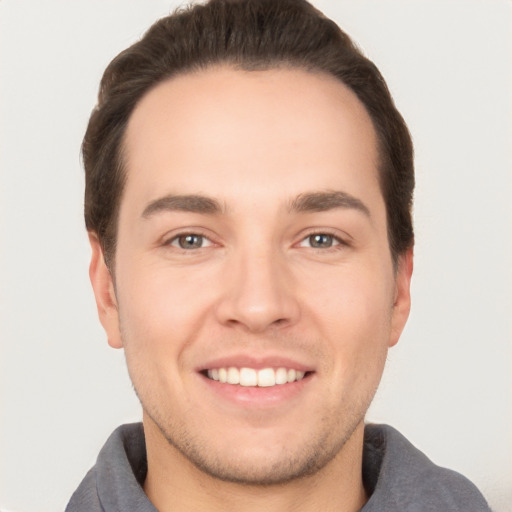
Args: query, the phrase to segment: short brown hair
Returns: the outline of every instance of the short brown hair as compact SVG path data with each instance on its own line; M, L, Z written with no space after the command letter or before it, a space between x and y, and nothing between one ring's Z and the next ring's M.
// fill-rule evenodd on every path
M332 21L304 0L210 0L207 4L191 6L159 20L148 30L142 39L118 55L108 66L101 81L98 103L92 113L83 142L82 151L86 177L85 202L85 220L87 229L97 233L108 265L114 260L118 213L124 184L123 153L123 139L127 124L134 107L149 90L162 81L181 73L203 69L216 64L227 64L246 70L261 70L285 66L326 73L337 78L353 91L368 111L377 134L380 155L379 172L381 190L386 203L389 245L394 260L413 245L414 239L411 214L414 177L412 142L406 124L396 108L383 78L375 65L362 54L347 35Z

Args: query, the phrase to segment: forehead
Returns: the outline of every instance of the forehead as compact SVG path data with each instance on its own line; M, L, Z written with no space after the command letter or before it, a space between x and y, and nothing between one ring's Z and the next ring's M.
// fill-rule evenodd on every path
M355 94L333 76L296 69L273 69L262 71L246 71L225 67L214 67L203 71L180 75L159 84L142 98L129 120L124 142L127 188L125 195L134 191L139 199L148 201L165 193L204 193L220 196L252 197L265 188L267 195L282 196L287 190L290 196L308 190L341 188L356 196L371 190L378 193L376 136L372 123L364 107Z

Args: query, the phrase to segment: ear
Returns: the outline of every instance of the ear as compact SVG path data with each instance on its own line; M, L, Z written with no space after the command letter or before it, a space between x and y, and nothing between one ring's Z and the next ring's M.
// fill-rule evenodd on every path
M96 301L99 319L107 335L109 345L115 348L122 348L122 342L120 334L119 323L118 308L113 279L111 274L105 262L103 251L97 236L95 232L89 232L89 241L91 246L92 252L89 270L89 274Z
M410 289L410 285L413 269L413 249L411 248L403 254L399 256L395 280L395 289L389 346L392 347L397 343L407 321L409 315L411 303Z

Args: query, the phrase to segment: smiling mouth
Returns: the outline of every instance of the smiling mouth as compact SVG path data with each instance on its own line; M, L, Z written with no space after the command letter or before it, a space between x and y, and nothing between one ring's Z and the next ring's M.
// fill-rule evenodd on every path
M267 367L269 368L256 369L244 367L240 368L232 367L221 367L219 368L209 369L202 372L207 378L224 384L237 385L247 387L272 387L292 383L303 379L308 376L310 372L306 372L290 368L281 367L277 368Z

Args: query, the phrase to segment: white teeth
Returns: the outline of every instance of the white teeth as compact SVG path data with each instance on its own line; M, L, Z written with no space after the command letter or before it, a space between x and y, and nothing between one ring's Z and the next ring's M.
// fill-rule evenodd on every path
M303 371L281 367L276 369L272 368L266 368L258 370L246 367L239 369L235 367L212 369L207 371L208 378L224 383L235 385L239 385L247 387L271 387L277 385L281 385L292 382L302 380L306 373Z
M247 368L243 368L240 370L239 381L241 386L256 386L258 383L258 377L256 371L253 369Z
M275 383L279 385L288 383L288 373L286 369L287 368L278 368L278 369L275 373Z
M239 384L240 382L240 373L238 369L233 367L229 367L227 371L227 383L232 384Z
M258 371L258 385L261 387L267 387L276 386L275 370L271 368L265 368L267 369L262 369Z

